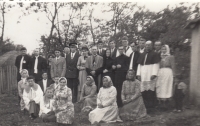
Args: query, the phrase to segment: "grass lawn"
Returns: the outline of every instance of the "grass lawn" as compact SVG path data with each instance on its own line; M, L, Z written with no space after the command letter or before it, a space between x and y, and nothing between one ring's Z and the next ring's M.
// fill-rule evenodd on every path
M189 109L185 109L182 113L176 113L170 112L173 110L169 110L165 112L161 112L157 110L152 111L149 118L138 120L134 122L130 121L130 122L117 123L113 123L109 124L101 123L100 126L200 126L200 110L193 107L193 108ZM24 115L20 112L20 108L19 105L16 105L18 100L17 96L13 95L11 95L1 94L0 99L0 126L55 126L58 124L54 123L43 123L41 119L39 118L32 120L30 119L28 114ZM90 126L90 122L88 121L88 117L85 115L80 113L80 108L78 104L75 104L75 120L73 125L71 126Z

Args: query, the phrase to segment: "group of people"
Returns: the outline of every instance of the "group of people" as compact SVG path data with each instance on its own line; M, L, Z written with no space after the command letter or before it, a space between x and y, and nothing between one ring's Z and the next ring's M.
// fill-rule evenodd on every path
M39 55L39 49L34 50L34 57L28 57L26 48L21 49L22 54L17 57L15 64L18 69L18 86L21 111L28 110L31 118L34 119L39 115L45 121L56 121L60 124L72 124L74 119L74 103L81 103L82 110L85 111L89 110L89 121L93 124L101 122L111 122L133 120L146 117L149 109L161 104L166 105L167 101L174 95L176 106L176 111L181 112L182 110L182 104L186 89L186 84L181 81L181 75L175 76L174 71L175 65L174 60L174 56L170 54L170 49L168 45L164 45L159 41L153 43L142 38L139 41L138 45L134 42L129 45L128 37L124 36L121 40L121 44L118 48L115 46L116 42L112 39L109 43L109 48L103 50L103 41L98 41L98 46L94 46L90 49L86 46L82 46L79 51L76 43L70 43L69 46L64 48L63 55L61 49L56 48L54 52L56 55L49 55L47 60Z

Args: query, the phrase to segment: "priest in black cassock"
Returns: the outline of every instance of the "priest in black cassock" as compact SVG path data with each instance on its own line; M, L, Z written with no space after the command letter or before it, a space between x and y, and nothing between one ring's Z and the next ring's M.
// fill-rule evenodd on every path
M123 46L120 46L118 49L119 52L119 56L115 58L114 63L115 64L111 67L115 70L115 81L114 86L116 87L117 91L117 101L118 107L122 107L121 93L123 82L124 81L125 81L128 68L129 64L128 60L130 59L123 53L124 49Z
M141 79L141 90L144 102L147 109L148 111L148 108L152 108L155 107L156 96L155 91L155 85L157 74L159 69L159 65L160 59L158 53L154 52L152 47L152 43L151 41L147 41L145 45L145 49L144 53L141 53L139 57L138 62L137 76L140 81Z

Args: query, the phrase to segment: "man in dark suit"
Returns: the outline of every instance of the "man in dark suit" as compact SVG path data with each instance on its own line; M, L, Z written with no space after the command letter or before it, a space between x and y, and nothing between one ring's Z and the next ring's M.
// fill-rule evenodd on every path
M17 56L15 61L15 65L17 68L17 81L18 83L21 79L21 77L20 73L22 69L27 69L29 72L30 74L30 69L31 57L27 55L27 49L23 47L22 49L21 47L21 55Z
M98 42L98 50L97 54L103 57L105 54L105 50L103 48L103 43L100 39Z
M52 84L53 84L52 80L48 79L48 76L46 72L45 71L42 75L42 77L43 79L37 83L40 85L40 86L43 92L44 94L47 88L48 87Z
M113 40L109 42L109 46L111 51L111 56L114 60L117 56L117 48L115 46L115 41Z
M42 58L44 57L39 56L39 49L35 49L34 52L34 57L31 58L31 64L30 75L34 76L35 77L35 81L36 83L42 80L42 74L43 72L47 72L47 63L46 59Z
M77 102L78 84L79 84L78 79L78 73L77 64L79 56L80 56L78 52L76 51L77 49L76 50L77 46L76 48L77 43L70 43L70 47L71 53L67 55L66 60L66 77L68 82L67 83L68 87L72 90L72 101L73 103Z
M133 69L135 72L136 74L137 70L138 64L137 62L140 54L137 50L137 47L135 43L133 43L129 46L131 46L133 52L131 54L129 58L129 69Z

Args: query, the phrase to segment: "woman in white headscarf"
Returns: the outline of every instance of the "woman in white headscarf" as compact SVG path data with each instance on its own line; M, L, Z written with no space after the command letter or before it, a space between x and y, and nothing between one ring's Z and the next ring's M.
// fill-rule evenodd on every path
M23 70L19 73L21 74L21 79L18 83L18 94L19 92L20 103L21 111L23 111L25 107L25 104L23 98L23 91L26 85L28 85L27 78L29 75L28 70L24 69L21 69Z
M161 49L161 59L162 57L160 64L160 68L158 74L158 76L156 84L156 90L157 98L159 102L159 104L163 103L163 104L166 109L166 101L170 98L172 97L173 91L173 80L175 65L174 60L174 56L170 55L170 49L168 45L163 45Z
M59 87L55 90L53 99L54 101L52 107L53 105L53 111L55 112L56 120L59 125L66 124L71 124L73 123L74 115L74 106L72 102L72 93L71 89L67 87L67 79L65 77L61 77L59 80Z
M121 122L123 121L119 118L118 107L116 101L117 92L115 87L113 85L111 78L109 76L105 76L104 78L103 76L103 87L100 88L97 98L97 108L90 112L89 115L89 121L93 124L101 122L105 122L107 123L114 122L118 121Z

